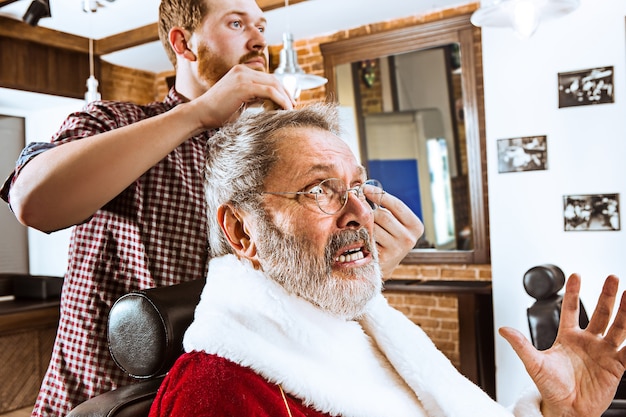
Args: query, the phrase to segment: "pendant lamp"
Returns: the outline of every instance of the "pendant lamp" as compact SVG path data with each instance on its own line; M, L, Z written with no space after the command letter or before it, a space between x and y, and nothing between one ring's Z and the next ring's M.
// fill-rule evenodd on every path
M95 78L94 73L93 43L93 39L89 38L89 48L90 70L90 76L87 80L86 84L87 88L87 92L85 94L85 98L86 104L96 101L101 100L101 95L98 91L99 81Z
M326 78L312 74L305 73L299 65L297 59L297 53L293 46L293 34L288 31L283 34L283 48L280 52L279 59L279 64L273 74L278 78L294 99L298 99L302 90L305 90L319 87L323 85L328 81ZM285 10L287 10L289 0L285 0Z
M541 22L545 20L552 19L564 16L579 8L580 0L481 0L481 6L471 16L471 23L479 27L511 27L520 38L529 38L536 30Z

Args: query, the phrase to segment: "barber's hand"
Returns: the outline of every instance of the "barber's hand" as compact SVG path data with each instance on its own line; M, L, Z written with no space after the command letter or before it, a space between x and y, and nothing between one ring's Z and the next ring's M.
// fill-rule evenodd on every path
M295 106L295 102L284 87L276 77L268 73L251 69L245 65L240 64L235 66L205 93L191 102L200 119L200 123L204 130L211 128L218 128L239 115L246 105L262 102L269 99L276 107L290 110Z
M401 200L390 194L385 193L381 203L383 206L374 211L375 226L374 231L374 237L376 242L379 255L379 262L385 279L390 278L393 271L400 262L415 245L417 241L422 234L424 229L422 223L419 219Z
M554 344L549 350L537 351L522 334L510 328L500 328L500 333L511 345L521 359L542 395L542 412L544 417L562 416L577 417L591 417L600 416L610 405L625 369L626 359L626 350L620 347L626 337L626 299L623 293L618 312L613 323L609 325L618 287L618 278L612 275L606 279L596 308L586 329L581 331L578 323L579 307L580 276L574 273L568 280L563 302L558 334Z

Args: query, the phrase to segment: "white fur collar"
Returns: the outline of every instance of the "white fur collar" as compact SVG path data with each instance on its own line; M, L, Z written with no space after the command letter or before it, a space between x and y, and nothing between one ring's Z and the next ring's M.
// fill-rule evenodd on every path
M211 261L206 285L195 313L194 321L185 334L184 347L186 351L203 351L221 356L253 370L271 382L282 384L283 389L319 411L335 415L360 417L461 416L512 416L509 412L493 401L476 386L458 373L446 357L436 349L428 337L402 314L389 306L381 294L368 305L368 310L362 322L340 320L302 299L289 294L280 286L231 254Z

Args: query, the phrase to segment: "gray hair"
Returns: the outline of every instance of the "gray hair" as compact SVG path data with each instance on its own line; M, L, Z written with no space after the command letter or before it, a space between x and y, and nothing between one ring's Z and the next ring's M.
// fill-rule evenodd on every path
M210 139L206 157L205 174L205 191L206 195L209 235L209 251L211 258L233 252L217 221L217 209L226 203L254 214L262 214L262 206L259 194L263 189L265 178L279 159L277 155L277 144L286 137L282 134L284 129L292 128L311 127L325 130L337 135L341 133L337 105L317 103L297 110L277 110L243 115L233 123L225 126Z

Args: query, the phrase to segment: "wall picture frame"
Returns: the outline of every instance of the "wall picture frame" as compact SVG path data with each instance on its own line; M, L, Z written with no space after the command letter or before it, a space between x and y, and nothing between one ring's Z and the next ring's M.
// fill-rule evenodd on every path
M619 194L587 194L583 195L563 195L563 205L564 231L619 231L621 228L619 200Z
M498 169L499 173L519 172L527 171L544 170L548 170L548 159L547 136L535 136L501 139L497 140L498 158Z
M614 86L613 79L614 71L613 66L608 66L568 72L563 72L558 74L559 108L588 105L610 103L614 103Z

